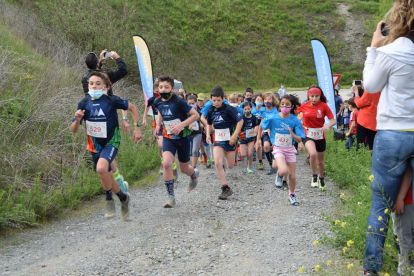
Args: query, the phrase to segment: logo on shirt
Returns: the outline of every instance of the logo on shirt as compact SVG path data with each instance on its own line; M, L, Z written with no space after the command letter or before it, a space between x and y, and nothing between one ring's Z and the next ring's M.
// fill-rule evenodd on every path
M221 117L221 116L217 116L214 120L214 122L221 122L225 120Z
M165 116L172 116L173 115L170 109L166 110L162 110L162 115Z
M94 117L105 116L105 115L101 108L98 110L99 109L94 109L91 114L91 117Z
M318 112L317 117L318 118L322 118L322 115L321 110L318 109L317 112Z

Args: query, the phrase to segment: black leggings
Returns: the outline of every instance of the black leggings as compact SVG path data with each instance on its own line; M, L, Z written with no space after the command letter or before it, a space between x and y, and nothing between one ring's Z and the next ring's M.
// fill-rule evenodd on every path
M371 151L373 148L374 139L377 131L374 131L370 129L364 127L358 124L357 127L357 135L356 133L357 139L357 144L364 143L365 147L367 144L369 148Z

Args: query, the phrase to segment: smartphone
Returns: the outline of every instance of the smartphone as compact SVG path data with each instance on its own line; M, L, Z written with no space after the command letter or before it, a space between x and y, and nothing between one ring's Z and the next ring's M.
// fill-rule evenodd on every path
M111 58L112 57L111 52L107 52L104 54L104 58Z
M387 25L386 23L382 23L381 26L381 33L383 36L387 36L389 33L389 28L388 30Z
M362 81L360 80L354 80L354 84L357 85L361 85L362 83Z

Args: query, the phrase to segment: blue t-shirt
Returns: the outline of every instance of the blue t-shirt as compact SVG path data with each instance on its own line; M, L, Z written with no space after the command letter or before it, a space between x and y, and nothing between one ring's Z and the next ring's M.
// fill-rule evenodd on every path
M209 125L213 125L215 129L230 129L230 133L233 134L235 126L242 118L242 115L238 112L236 108L233 107L226 104L221 104L223 105L219 108L215 108L213 105L210 109L207 116L207 121Z
M303 139L305 138L304 130L300 121L297 117L291 114L288 118L281 118L278 113L268 117L262 120L261 124L263 129L270 129L270 138L273 145L276 145L275 141L275 137L276 133L283 134L290 134L288 127L290 127L295 134ZM292 145L296 142L292 139Z
M152 107L153 113L154 116L159 114L158 113L158 112L154 105L154 103L157 98L158 97L153 96L149 98L147 102L147 106L150 107Z
M275 114L278 114L279 113L277 109L275 108L277 107L274 107L270 110L265 109L267 108L262 108L258 111L259 117L263 118L263 119Z
M116 148L119 148L120 140L120 135L117 111L119 109L127 110L129 105L127 100L122 99L117 96L109 96L103 95L101 98L92 100L90 96L86 97L78 103L77 110L85 110L85 114L82 119L86 121L87 133L93 133L93 135L88 134L88 140L87 149L94 153L99 153L106 145L112 145ZM103 130L104 125L106 128L106 138L99 138L100 134L102 134L101 129Z
M178 119L182 122L188 118L188 114L192 107L182 98L174 94L172 94L171 98L167 101L163 101L159 98L155 100L154 105L158 110L158 111L162 116L164 126L163 129L163 136L167 138L174 139L179 139L188 136L191 132L187 125L178 135L168 134L165 124L166 121L170 121Z
M205 104L201 111L201 114L207 117L208 113L210 109L213 105L213 102L211 100L206 103ZM229 105L229 103L225 98L223 101L224 104Z

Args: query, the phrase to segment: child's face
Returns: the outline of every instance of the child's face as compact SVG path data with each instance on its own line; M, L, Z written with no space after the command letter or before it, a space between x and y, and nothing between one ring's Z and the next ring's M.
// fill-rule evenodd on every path
M88 83L88 89L91 90L100 90L106 88L105 85L105 84L101 78L97 76L93 76L89 78Z
M263 103L264 102L262 97L256 97L255 103L256 102L257 103L258 102Z
M158 93L159 93L159 88L157 87L155 87L153 92L155 93L153 94Z
M273 101L272 97L268 96L270 97L266 97L264 100L264 105L268 108L272 107L273 105Z
M196 104L195 100L191 99L187 101L188 104L194 108L196 108Z
M200 109L204 106L204 100L199 99L197 102L198 105Z
M253 109L249 106L245 106L243 109L244 112L249 112Z
M237 104L237 101L233 99L234 100L229 100L229 103L233 104Z
M311 94L309 97L310 100L312 105L318 104L317 103L320 99L320 95L315 94Z
M248 92L245 93L245 98L247 99L248 98L252 98L253 94L254 93Z
M281 100L280 107L290 107L292 106L291 102L287 99L286 100L285 98Z
M213 103L214 107L219 108L221 107L223 102L223 98L219 96L211 96L211 99Z
M244 100L242 99L244 98L238 98L237 102L239 106L242 102Z

